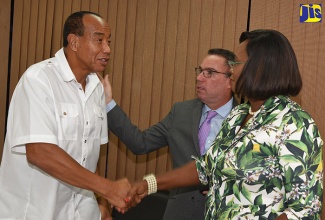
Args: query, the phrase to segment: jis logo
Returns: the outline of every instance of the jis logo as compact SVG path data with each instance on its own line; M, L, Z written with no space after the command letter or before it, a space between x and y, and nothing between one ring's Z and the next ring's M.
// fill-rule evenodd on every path
M304 23L308 23L321 22L322 18L321 7L322 9L322 4L300 4L300 22Z

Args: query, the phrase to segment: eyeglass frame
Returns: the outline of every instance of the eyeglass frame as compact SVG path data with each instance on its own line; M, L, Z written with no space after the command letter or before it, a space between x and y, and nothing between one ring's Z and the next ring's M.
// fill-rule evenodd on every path
M195 67L195 72L196 76L201 75L199 74L203 73L203 76L206 78L211 78L211 77L213 73L217 73L225 75L226 77L230 77L231 73L227 72L228 73L220 72L212 68L208 68L202 69L202 67L198 66L200 67ZM206 75L207 74L209 75Z
M227 62L231 69L232 69L237 66L237 65L247 63L245 62L240 62L232 61L228 60Z

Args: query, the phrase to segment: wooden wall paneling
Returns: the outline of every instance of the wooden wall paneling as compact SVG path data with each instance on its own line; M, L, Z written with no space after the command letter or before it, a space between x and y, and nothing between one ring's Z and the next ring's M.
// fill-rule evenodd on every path
M101 0L100 2L99 0L98 7L98 13L102 16L108 21L108 13L109 1L105 1Z
M81 3L81 11L89 11L90 9L90 4L93 2L89 0L82 0Z
M318 64L321 60L318 60L318 52L320 28L321 25L317 23L316 25L305 25L305 29L303 33L301 33L304 39L303 43L304 43L302 54L299 58L299 63L303 63L300 66L300 70L302 74L303 82L303 86L302 90L300 94L301 98L301 104L308 112L310 115L314 116L316 111L315 106L317 94L316 95L317 86L316 88L317 82ZM307 39L309 39L314 39L311 41ZM325 108L325 103L323 105ZM324 117L321 118L324 119Z
M72 3L71 8L72 12L81 11L81 4L82 0L73 0ZM100 1L103 2L109 2L107 1Z
M46 8L42 9L44 10L46 15L44 19L45 21L45 28L39 31L45 30L44 37L43 57L43 59L51 57L55 52L52 53L52 42L53 30L54 18L55 2L53 1L47 1ZM38 59L42 57L38 57L39 56L37 53L37 60ZM46 1L41 1L44 2Z
M1 41L0 42L0 80L0 92L1 96L0 103L0 165L1 163L6 129L5 125L6 119L6 113L7 109L6 108L7 97L8 65L9 59L10 31L10 27L11 5L11 0L0 0L0 6L1 4L0 13L0 30L1 28L0 37Z
M152 105L150 106L151 112L151 118L150 123L151 125L156 123L166 116L165 113L162 113L160 104L163 97L164 99L164 95L162 92L162 85L163 75L165 74L164 69L164 60L166 35L167 15L168 5L168 1L158 1L157 19L156 23L157 25L155 33L155 43L154 64L153 79L152 83L153 85L151 93L152 93L152 99L151 101ZM168 148L164 147L156 151L156 161L157 165L155 173L163 173L169 170L170 163L168 155ZM149 154L149 160L153 155L154 154Z
M51 44L52 42L51 57L54 57L56 52L61 48L63 44L62 35L62 31L64 20L67 18L63 18L64 10L64 1L62 0L57 0L56 2L55 0L54 12L53 17L54 15L53 24L53 29L51 39L52 39Z
M264 25L270 28L271 29L279 30L279 22L282 18L283 19L281 12L281 8L283 8L283 6L282 4L281 6L279 1L273 1L275 2L269 1L265 1L264 10L263 8L264 14L263 12L264 18ZM287 22L291 23L291 20L289 19L288 18ZM286 11L289 9L285 9Z
M319 28L318 35L310 36L310 41L314 42L318 50L316 52L317 67L316 74L315 94L313 103L315 111L313 116L322 136L324 142L325 140L325 123L324 119L325 111L325 92L324 88L325 82L325 71L324 73L325 65L325 32L324 21L322 21L321 28ZM325 208L324 203L325 205L325 192L324 188L323 189L322 220L325 220ZM325 154L324 145L323 148L323 164L324 162ZM325 177L323 180L323 187L325 187ZM314 35L311 32L310 35ZM324 3L323 6L324 8ZM308 97L311 98L313 97Z
M173 79L175 72L174 68L175 62L174 64L177 51L175 50L177 41L177 24L176 22L178 18L178 13L180 9L179 7L180 1L168 1L167 5L166 18L166 22L164 51L163 65L161 87L160 108L161 118L167 115L173 103L172 101L173 99ZM170 161L170 157L166 156L167 160L167 168L171 166ZM159 152L162 153L161 151L166 151L163 149Z
M165 67L162 73L162 77L168 76L172 83L169 86L172 90L172 95L170 101L169 109L165 112L161 109L161 118L163 118L169 113L171 105L172 105L176 102L184 100L185 92L188 88L186 79L188 74L187 73L187 58L188 48L192 46L189 40L189 34L190 27L189 22L191 14L191 1L179 1L177 8L175 11L175 20L169 20L168 11L164 12L167 20L163 19L164 25L167 29L167 26L169 21L171 26L173 21L175 26L175 45L173 53L174 53L174 57L173 61L169 64L172 71L165 70ZM157 166L156 173L164 173L172 167L170 155L166 153L170 150L167 148L162 148L159 152L159 157L157 160ZM167 41L170 33L174 35L174 33L166 29L166 34L165 36ZM162 91L160 98L160 100L166 99L166 94ZM173 7L169 2L166 9ZM162 59L165 61L167 55ZM164 62L164 66L168 63ZM162 107L165 104L161 104ZM166 88L168 85L166 83Z
M203 57L199 56L198 51L199 50L200 34L201 14L202 8L201 1L196 0L191 2L190 7L190 14L188 24L189 22L188 35L188 43L187 48L188 46L186 57L187 55L186 74L187 72L186 78L186 82L185 80L187 90L185 90L184 99L191 99L195 97L196 91L195 86L196 82L196 78L194 68L200 65Z
M57 34L60 36L60 47L58 48L62 48L63 46L63 30L65 21L68 17L69 15L73 13L72 8L73 1L71 0L67 0L63 1L63 7L61 23L60 25L61 25L60 29L60 33ZM86 10L89 11L89 10L90 9Z
M121 96L120 103L123 109L125 109L129 116L132 116L133 107L131 103L133 90L132 85L134 80L139 82L139 77L135 77L134 74L135 68L133 64L140 61L134 61L135 48L136 40L136 31L138 20L138 11L137 9L139 2L135 1L131 3L131 1L123 1L119 2L118 9L118 18L116 38L116 46L115 53L117 61L114 67L114 78L117 77L121 83L120 86L122 90ZM120 140L119 142L120 150L118 155L119 161L118 161L120 169L119 177L127 176L132 182L135 178L136 174L136 164L136 156L130 152L124 144ZM137 119L134 114L131 120L136 119L134 122L138 125L138 117ZM124 162L124 165L120 164L120 160ZM125 42L129 42L129 44L125 46Z
M202 1L201 10L200 22L199 35L199 43L198 54L201 59L199 62L200 64L202 60L206 55L209 48L210 50L211 40L211 32L213 20L213 4L214 0L204 0L206 1Z
M26 69L30 66L35 63L36 53L36 49L38 21L39 14L38 13L39 10L38 9L39 4L38 0L31 0L30 7L30 16L28 32L28 38L27 45L24 47L27 49L26 54L26 61L27 59Z
M46 19L47 9L46 11L47 5L47 1L39 1L38 9L37 24L36 31L35 29L36 34L35 41L36 39L35 52L35 62L39 62L44 59L45 56L44 55L45 42L46 24ZM49 54L48 57L50 57Z
M187 64L186 60L188 51L188 46L190 45L189 38L189 27L190 5L190 1L180 1L178 10L178 19L174 22L177 26L177 33L175 53L175 58L173 66L174 66L174 74L173 78L174 78L172 86L174 88L173 91L172 104L179 101L183 101L184 99L185 90L187 89L186 74L187 76L186 69ZM191 77L195 77L194 73ZM169 73L164 73L167 74Z
M143 77L145 69L146 68L143 63L143 57L146 46L144 41L145 35L145 27L147 23L146 18L146 5L149 1L138 1L137 8L136 16L135 35L134 54L134 59L132 75L131 88L132 92L131 93L130 100L125 100L130 102L130 117L133 118L135 123L142 129L140 126L141 122L140 118L140 114L146 114L142 112L142 105L145 105L145 103L141 103L141 92L143 85L142 77ZM139 172L145 172L146 166L145 162L147 158L147 154L143 155L136 156L129 151L127 151L127 165L126 175L132 179L136 179ZM146 117L150 117L147 113ZM136 162L136 166L134 166L134 162Z
M213 2L212 13L212 22L210 34L211 41L210 44L210 48L217 48L222 46L224 41L225 36L229 35L228 34L225 30L225 29L229 24L228 20L226 19L226 15L233 16L238 14L234 13L234 9L232 7L231 9L231 13L229 13L226 9L226 0L219 0ZM228 48L223 48L226 49Z
M155 73L154 60L155 51L157 14L158 6L158 1L146 1L144 11L143 11L145 23L144 30L143 47L142 63L141 86L140 101L139 124L139 128L144 129L149 128L152 117L151 110L151 106L155 104L152 98L152 92L155 88L153 86L153 74ZM157 168L156 157L157 159L157 152L155 151L145 156L136 157L140 167L137 167L136 174L136 179L141 180L145 174L155 172Z
M178 18L179 6L179 1L178 0L174 1L168 1L168 7L166 19L167 19L166 24L166 37L165 35L166 40L165 43L164 66L162 84L162 93L164 97L161 98L161 103L160 103L162 114L166 115L169 111L171 107L172 103L173 89L172 84L173 86L173 78L175 73L174 68L174 63L176 55L176 51L175 51L177 40L177 23L175 22Z
M22 30L20 30L22 35L21 41L20 56L21 57L20 62L20 66L19 79L21 76L25 71L28 67L27 59L28 57L28 44L30 35L30 31L31 13L31 0L24 0L23 5L23 15L22 26Z
M22 34L23 22L22 24L23 16L23 9L24 7L23 2L16 2L16 4L14 4L14 10L13 23L12 44L12 53L10 59L11 59L10 74L10 90L9 99L11 99L12 95L20 76L21 66L20 64L21 56L20 52L22 44Z
M237 26L241 31L239 32L245 31L246 29L246 23L247 19L245 19L247 16L247 11L249 10L245 10L245 6L243 9L238 7L238 1L234 2L235 1L227 1L225 4L225 12L223 20L224 22L224 32L219 34L222 34L222 45L219 45L222 47L229 50L234 51L234 45L238 45L238 38L236 34L236 32ZM238 21L242 21L241 25L236 23Z
M249 0L245 0L243 1L235 1L236 9L236 18L233 24L226 23L226 26L234 25L235 28L231 30L226 31L227 34L223 37L225 37L224 42L225 40L224 47L227 49L234 51L235 47L239 44L239 37L242 32L246 31L247 27L248 14ZM227 8L226 11L231 11L231 10ZM228 17L226 17L225 20L228 21Z
M99 1L101 0L91 0L90 5L88 10L94 12L98 13L99 11ZM102 14L101 16L103 16Z
M130 1L127 1L125 6L119 5L123 13L125 11L125 18L120 19L119 28L125 28L125 32L127 36L122 37L129 43L124 49L124 42L119 42L119 46L123 48L125 64L120 66L119 69L125 65L126 69L122 69L117 73L122 75L123 79L122 88L122 94L123 96L121 100L122 108L126 107L125 109L128 113L134 123L139 127L139 113L140 89L142 65L141 59L142 45L138 38L143 39L144 24L144 20L143 16L144 12L144 8L141 8L141 1L134 2L130 5ZM125 148L125 153L121 152L120 156L125 160L124 175L131 179L132 182L136 177L137 156L130 152L125 145L121 143L122 149ZM121 57L121 63L123 63L123 57ZM127 27L124 26L127 21ZM124 10L124 6L128 10Z
M315 82L316 82L315 88L314 107L315 110L313 116L317 124L319 129L320 129L323 140L325 140L325 123L324 119L325 111L325 91L324 87L325 83L325 46L325 32L324 21L322 21L321 27L315 36L311 31L309 36L310 41L314 42L316 50L315 51L315 58L317 61L316 78ZM323 161L325 157L325 151L323 147L323 154L324 152ZM325 194L323 197L324 199L323 204L325 204ZM325 219L325 211L322 212L324 213L323 219ZM323 211L325 207L323 206ZM325 187L325 181L324 184ZM324 8L324 3L323 6Z

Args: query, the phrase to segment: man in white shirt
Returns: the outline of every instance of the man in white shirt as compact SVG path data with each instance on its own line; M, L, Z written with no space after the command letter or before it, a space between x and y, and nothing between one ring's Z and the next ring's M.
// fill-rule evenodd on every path
M68 17L65 23L63 33L63 48L58 51L54 57L31 66L22 76L14 92L9 109L7 132L0 172L0 219L33 219L37 220L56 219L60 220L69 219L95 219L106 218L107 199L112 205L122 208L126 206L124 199L130 187L129 182L125 179L113 182L98 175L97 164L99 156L100 145L108 142L104 90L95 73L104 70L109 59L110 51L110 29L106 21L98 14L83 11L74 13ZM100 196L98 203L93 192Z

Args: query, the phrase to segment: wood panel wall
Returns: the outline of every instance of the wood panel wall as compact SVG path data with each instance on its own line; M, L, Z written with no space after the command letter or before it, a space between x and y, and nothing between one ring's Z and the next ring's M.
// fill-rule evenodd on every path
M174 102L195 97L195 81L194 68L199 64L209 48L218 47L233 50L237 44L240 33L246 30L248 23L250 30L261 28L270 28L278 30L285 34L291 42L296 52L304 83L302 92L295 98L314 118L324 138L325 132L325 122L323 118L325 111L325 91L323 87L325 80L325 46L324 23L299 23L299 0L283 1L251 0L250 20L247 24L249 0L57 0L15 0L13 10L12 48L9 48L11 0L0 0L0 35L1 39L0 46L0 157L2 152L5 130L6 106L21 75L32 64L53 56L62 44L62 26L68 15L75 11L86 10L97 12L107 19L112 29L111 59L107 68L103 74L109 74L113 89L114 99L125 111L136 125L143 129L156 123L166 115ZM167 147L147 155L135 156L115 136L111 134L109 146L102 146L100 161L100 173L113 180L126 176L132 181L141 179L143 175L150 172L161 173L171 169ZM307 0L302 3L316 3L311 0Z
M9 53L9 49L10 27L10 18L11 0L0 0L0 29L1 29L0 34L0 40L1 38L0 45L0 159L2 156L5 134L6 115L7 109L7 93L8 85L7 87L8 77L8 73Z

